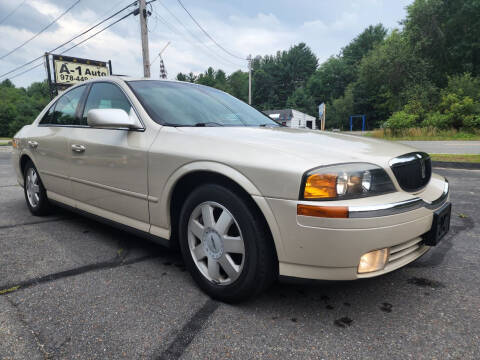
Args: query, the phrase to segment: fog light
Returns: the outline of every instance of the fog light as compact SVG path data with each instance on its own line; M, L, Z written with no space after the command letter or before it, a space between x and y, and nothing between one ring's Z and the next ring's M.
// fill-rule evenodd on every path
M385 249L376 250L365 254L361 256L360 261L358 268L358 273L364 273L376 271L383 269L388 258L389 251L388 248L383 248Z

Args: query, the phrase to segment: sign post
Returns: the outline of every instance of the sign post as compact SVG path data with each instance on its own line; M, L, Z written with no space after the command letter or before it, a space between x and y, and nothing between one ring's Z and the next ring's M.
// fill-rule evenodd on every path
M320 128L321 128L322 131L325 130L326 114L326 105L325 103L321 103L319 106L319 117L321 124Z

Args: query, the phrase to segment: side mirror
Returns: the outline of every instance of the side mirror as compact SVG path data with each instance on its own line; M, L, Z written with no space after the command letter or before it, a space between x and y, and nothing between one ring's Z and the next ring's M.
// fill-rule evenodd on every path
M138 129L142 127L134 111L132 110L130 111L130 115L122 109L90 109L87 114L87 122L89 126L99 128L119 128Z

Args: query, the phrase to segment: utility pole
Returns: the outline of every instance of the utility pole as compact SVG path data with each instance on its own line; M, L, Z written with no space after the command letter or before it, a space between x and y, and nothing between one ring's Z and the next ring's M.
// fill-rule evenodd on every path
M141 32L142 50L143 59L144 77L149 79L150 75L150 66L149 55L148 36L147 19L148 13L146 7L146 0L139 0L139 8L140 28Z
M250 106L252 103L252 58L251 53L247 58L248 62L249 76L249 87L248 100Z

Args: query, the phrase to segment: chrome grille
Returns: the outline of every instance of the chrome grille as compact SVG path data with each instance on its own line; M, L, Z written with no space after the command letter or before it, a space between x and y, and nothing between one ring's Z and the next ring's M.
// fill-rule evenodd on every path
M428 184L431 176L431 160L428 154L421 152L414 152L395 158L390 161L390 166L400 186L403 190L411 192L420 190Z

